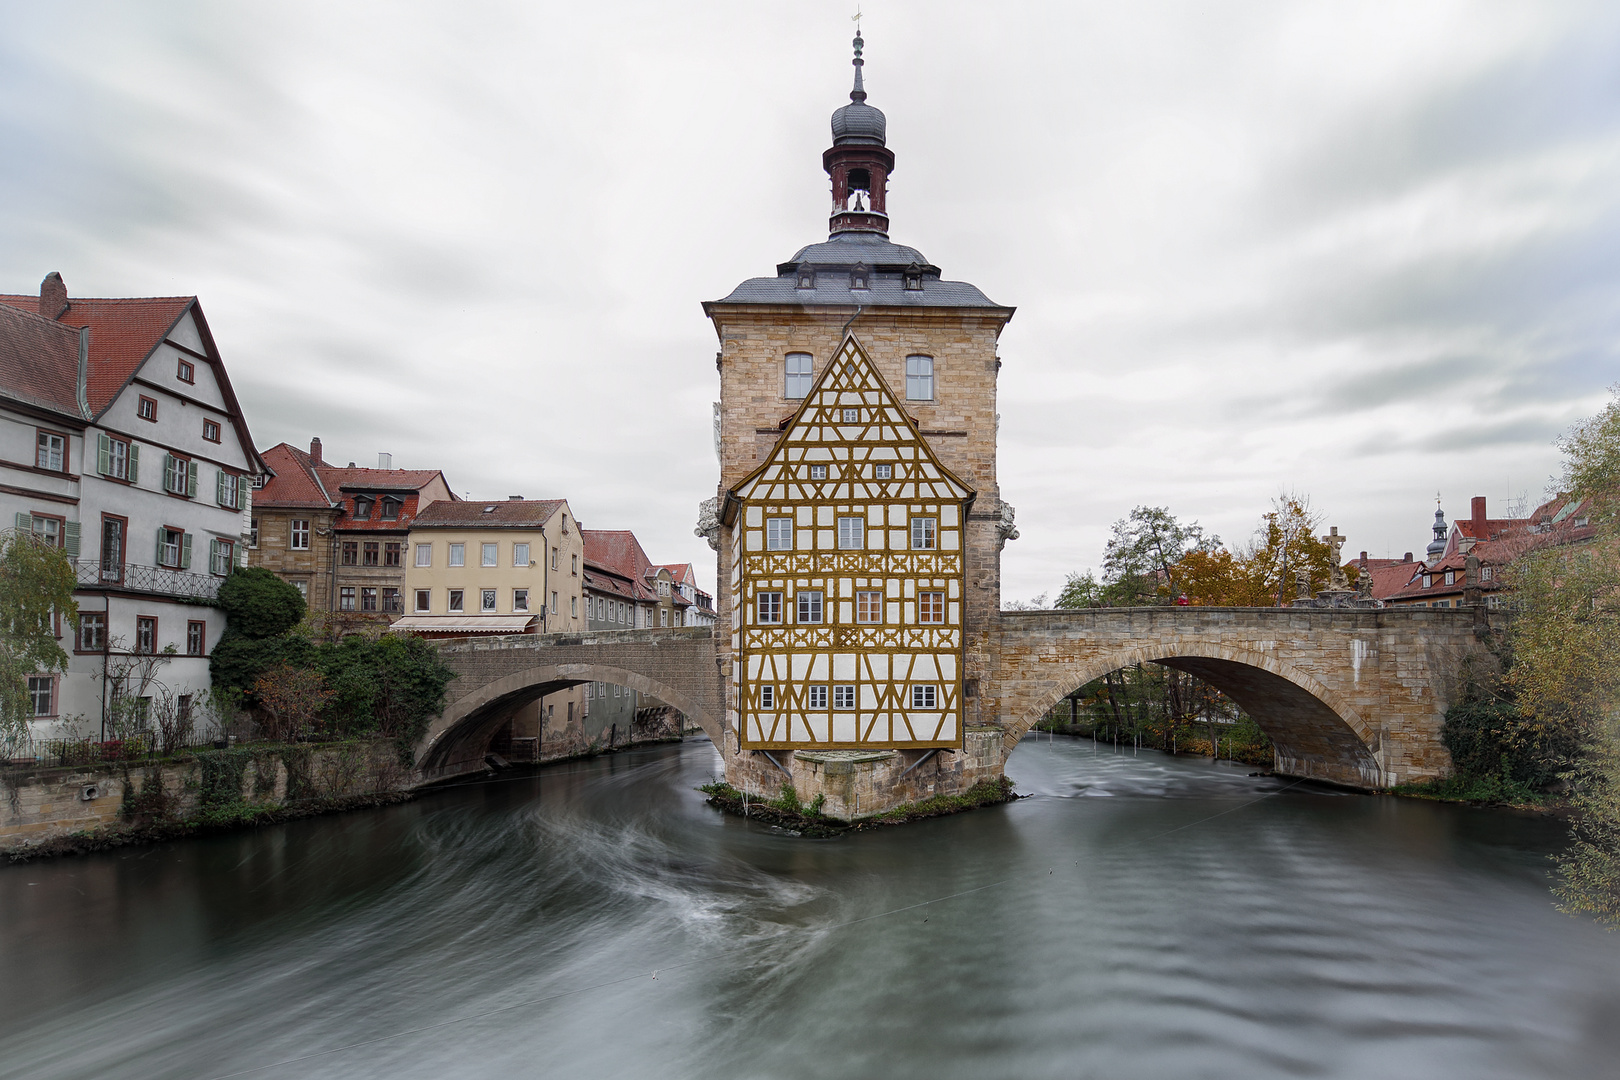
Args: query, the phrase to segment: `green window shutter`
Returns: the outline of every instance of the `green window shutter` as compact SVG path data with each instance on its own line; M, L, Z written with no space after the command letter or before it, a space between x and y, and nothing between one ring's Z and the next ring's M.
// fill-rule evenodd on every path
M187 569L191 566L192 548L192 534L188 533L184 533L182 537L181 553L180 564L182 569Z
M106 432L98 433L98 473L103 476L109 475L111 462L110 439Z
M176 459L172 454L165 453L164 458L163 472L160 480L165 491L171 490L170 486L173 473L172 467Z
M128 481L132 484L138 483L138 445L133 442L129 443L128 460Z
M187 480L187 493L188 497L195 497L197 493L198 483L198 464L194 460L188 463Z
M242 511L247 508L248 490L248 481L246 477L238 477L236 493L236 509Z
M163 549L167 530L159 526L156 536L156 553L154 559L154 565L160 566L164 565L163 554Z
M81 527L79 522L71 521L64 524L64 549L67 556L72 559L78 559L81 549Z
M19 512L15 516L15 526L18 532L31 532L31 514L27 513Z
M222 506L226 505L225 487L226 473L222 470L216 470L216 491L215 495L217 504Z

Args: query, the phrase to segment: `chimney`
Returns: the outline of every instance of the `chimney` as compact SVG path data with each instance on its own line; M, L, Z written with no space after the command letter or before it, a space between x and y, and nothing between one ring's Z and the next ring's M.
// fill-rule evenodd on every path
M309 450L309 454L313 464L319 466L324 464L322 457L322 444L319 436L311 439Z
M38 312L44 318L55 320L65 313L69 306L68 296L65 284L59 272L52 271L43 279L40 289Z
M1475 537L1480 540L1489 539L1485 531L1487 527L1487 498L1483 496L1474 496L1471 501L1472 530Z
M1413 555L1411 551L1406 551L1403 556L1403 562L1410 563L1413 561Z
M378 468L381 470L392 470L392 457L391 453L383 452L379 452L378 457Z
M509 501L523 501L524 497L521 495L508 495Z

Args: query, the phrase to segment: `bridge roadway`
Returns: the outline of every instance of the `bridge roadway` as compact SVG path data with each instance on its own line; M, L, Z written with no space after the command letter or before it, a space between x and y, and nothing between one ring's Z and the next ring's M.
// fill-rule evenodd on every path
M1000 762L1047 711L1076 689L1112 670L1140 663L1158 663L1202 677L1238 702L1275 741L1277 772L1369 789L1447 774L1452 766L1439 734L1463 658L1484 653L1478 634L1483 619L1473 609L1339 609L1150 607L1002 613L995 626L968 633L969 674L979 673L969 704L969 724L1001 729ZM728 748L719 648L709 628L674 628L486 638L441 646L445 660L458 674L444 708L417 749L424 780L480 770L487 742L514 709L541 696L593 680L627 686L669 703Z

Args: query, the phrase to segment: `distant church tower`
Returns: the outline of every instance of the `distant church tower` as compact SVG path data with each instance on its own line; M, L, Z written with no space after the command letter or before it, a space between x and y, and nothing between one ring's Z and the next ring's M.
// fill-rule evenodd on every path
M706 506L701 529L717 552L720 671L727 697L727 775L797 780L817 751L879 751L909 762L929 751L961 752L965 730L996 717L981 714L980 684L994 682L992 628L1000 606L1000 551L1017 532L997 485L997 340L1015 309L995 304L971 284L947 280L918 250L891 242L887 184L895 166L882 112L866 102L861 37L856 36L851 100L832 114L833 143L821 160L831 182L829 237L800 250L771 276L746 280L724 298L703 304L720 340L716 439L721 465L718 498Z

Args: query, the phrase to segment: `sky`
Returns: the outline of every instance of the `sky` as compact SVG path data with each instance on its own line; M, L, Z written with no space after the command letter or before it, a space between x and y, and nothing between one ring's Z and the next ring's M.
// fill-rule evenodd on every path
M1159 506L1239 544L1281 492L1303 493L1358 553L1422 553L1438 495L1449 518L1483 494L1496 515L1513 499L1539 500L1559 467L1556 436L1603 407L1620 375L1620 5L1606 2L1097 2L969 4L938 0L865 0L868 99L889 117L891 237L1018 311L1000 341L1000 486L1022 533L1003 553L1004 600L1056 593L1068 573L1099 566L1111 523L1139 505ZM321 438L329 461L443 469L458 494L567 498L586 528L633 528L655 562L691 562L712 588L714 557L692 528L719 478L711 431L716 335L699 307L825 236L830 111L848 100L852 3L83 3L0 6L0 292L31 292L55 269L75 296L198 295L260 448Z

